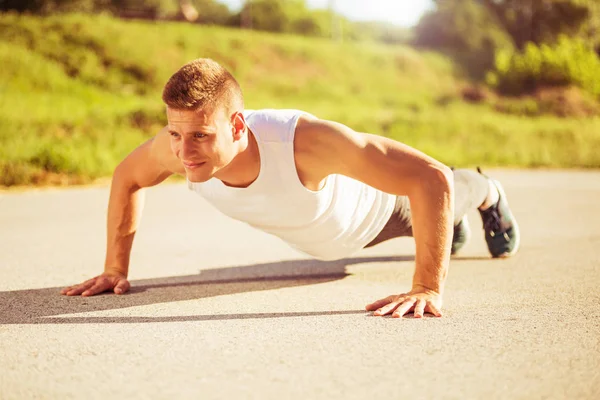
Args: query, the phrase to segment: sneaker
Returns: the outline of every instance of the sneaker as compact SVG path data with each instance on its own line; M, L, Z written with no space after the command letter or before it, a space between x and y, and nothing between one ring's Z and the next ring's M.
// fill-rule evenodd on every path
M515 219L509 208L506 196L501 184L496 180L491 179L491 182L497 187L499 194L499 199L497 203L485 210L479 210L482 219L486 242L492 257L497 258L503 258L508 257L514 254L518 251L520 243L520 235L519 228Z
M465 215L458 224L454 226L454 230L452 242L451 253L453 255L455 254L467 243L471 236L471 232L467 217L467 215Z

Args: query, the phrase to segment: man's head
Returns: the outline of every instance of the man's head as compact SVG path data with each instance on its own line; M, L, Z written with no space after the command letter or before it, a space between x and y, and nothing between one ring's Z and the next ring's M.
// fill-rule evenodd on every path
M242 112L244 106L243 97L239 84L227 70L213 60L207 59L198 59L185 64L168 81L164 88L162 98L167 106L167 115L169 132L171 136L171 150L183 162L188 177L191 181L200 182L208 180L220 171L226 171L227 167L246 144L247 130Z
M241 111L244 105L242 92L237 81L226 69L216 62L210 59L201 58L191 61L180 68L169 80L164 88L162 97L165 104L173 109L195 111L216 106L225 107L230 111Z

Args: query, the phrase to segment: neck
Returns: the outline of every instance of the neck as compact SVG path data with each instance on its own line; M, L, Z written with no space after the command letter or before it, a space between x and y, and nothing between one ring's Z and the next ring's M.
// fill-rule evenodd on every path
M241 144L241 148L239 152L228 166L215 174L215 177L223 182L227 186L243 188L250 186L258 177L260 170L260 154L258 149L258 145L254 136L248 128L245 143Z

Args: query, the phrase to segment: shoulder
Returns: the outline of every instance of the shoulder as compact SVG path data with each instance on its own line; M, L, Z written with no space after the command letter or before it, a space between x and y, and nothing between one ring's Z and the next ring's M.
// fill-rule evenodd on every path
M162 166L171 172L176 174L185 175L185 170L181 163L173 153L171 149L170 136L168 132L168 127L164 126L152 140L151 149L151 157Z
M245 111L244 114L247 123L251 130L258 135L261 140L265 142L290 142L293 138L298 120L303 116L311 115L301 110L291 109L262 109L251 111Z
M310 151L316 148L316 141L323 139L323 136L319 134L320 132L320 126L323 122L322 120L312 115L300 115L296 123L294 137L294 146L296 150L305 152Z
M345 125L335 121L321 119L311 115L302 115L298 120L296 126L294 142L295 149L300 152L313 154L318 157L333 155L341 152L349 147L359 148L364 147L369 135L357 132Z
M360 135L344 125L333 121L321 119L311 115L303 115L298 118L295 130L294 141L294 155L299 168L305 169L309 169L320 175L327 176L327 175L341 172L340 165L346 162L342 156L351 154L347 151L348 142L357 142Z

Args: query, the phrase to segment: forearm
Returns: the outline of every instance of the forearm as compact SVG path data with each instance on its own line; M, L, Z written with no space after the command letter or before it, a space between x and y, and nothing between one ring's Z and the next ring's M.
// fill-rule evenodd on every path
M135 234L139 225L144 202L144 191L134 184L130 183L115 172L111 186L111 190L108 209L107 226L107 245L105 265L105 272L116 272L128 276L128 271L131 251Z
M436 169L414 189L409 196L411 205L413 231L416 247L416 260L415 273L413 279L413 289L417 288L430 290L442 294L448 271L453 230L454 194L453 180L448 171Z

